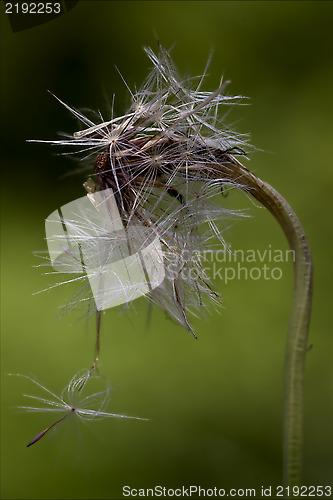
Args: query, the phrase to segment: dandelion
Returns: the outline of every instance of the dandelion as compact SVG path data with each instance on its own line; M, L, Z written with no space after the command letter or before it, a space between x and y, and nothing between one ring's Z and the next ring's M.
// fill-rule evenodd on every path
M157 237L161 244L165 274L163 281L156 287L150 286L148 297L163 308L171 318L194 335L190 322L190 315L201 315L207 301L216 305L221 301L219 295L214 291L200 259L195 258L202 249L223 243L223 229L226 217L236 214L224 210L214 202L218 193L228 186L239 188L252 196L270 211L282 227L295 254L295 292L287 343L285 373L284 444L284 470L285 484L291 486L300 482L301 472L303 383L308 330L311 306L312 275L311 253L302 227L296 215L287 202L270 186L247 169L239 160L246 157L251 149L247 136L235 132L227 126L221 110L245 101L241 96L230 96L225 92L229 82L222 79L214 92L201 91L205 73L201 77L185 80L180 78L168 52L160 47L157 55L150 49L145 49L153 67L142 87L131 94L131 106L123 116L113 117L107 121L95 122L58 99L82 124L83 128L67 138L56 141L41 141L64 147L71 147L77 152L84 152L87 160L92 159L93 179L86 184L88 192L111 190L125 230L133 224L146 228ZM79 231L85 226L79 223Z
M146 420L148 419L111 413L104 411L109 402L110 388L108 387L102 391L89 393L85 390L87 382L91 382L93 378L97 379L96 374L92 375L89 371L85 370L74 375L67 386L63 390L59 396L36 380L31 377L23 375L14 374L27 379L40 389L44 395L39 396L23 394L24 397L28 398L40 406L23 405L17 407L28 412L38 412L58 414L59 418L46 428L35 436L27 445L27 448L38 442L44 435L61 422L73 416L83 421L99 420L107 418L120 418L140 420Z
M154 67L141 89L132 95L132 105L125 115L97 125L77 111L60 101L68 109L88 128L76 132L73 137L63 140L49 142L63 146L71 146L87 152L89 157L97 153L94 163L94 180L85 185L89 193L96 189L103 191L112 189L124 228L134 225L149 229L162 244L165 272L164 280L159 287L151 286L149 299L161 305L170 317L194 335L189 318L189 314L200 315L208 298L216 307L220 302L220 298L214 290L200 262L193 257L209 246L224 242L222 234L227 217L236 214L222 209L212 201L214 195L226 184L237 185L237 180L231 181L221 174L219 164L232 162L231 153L244 156L245 138L231 131L223 123L217 123L218 110L220 106L236 104L242 97L233 97L223 94L228 82L223 83L213 94L200 91L203 79L200 78L194 90L192 81L182 82L178 77L167 52L161 49L160 56L156 56L150 49L145 49ZM81 233L81 240L88 240L86 217L77 222L76 232ZM70 272L77 273L80 260L77 254L76 263ZM190 280L191 275L197 278Z

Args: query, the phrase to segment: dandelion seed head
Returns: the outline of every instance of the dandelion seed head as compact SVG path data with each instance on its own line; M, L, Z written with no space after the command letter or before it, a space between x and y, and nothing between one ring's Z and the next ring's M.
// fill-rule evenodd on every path
M72 138L52 143L96 153L93 167L96 185L99 190L112 190L120 216L125 228L133 222L147 228L158 237L163 249L164 281L157 287L150 287L148 298L159 304L177 322L193 334L187 315L197 315L205 309L207 300L216 307L220 300L196 255L213 244L216 239L224 243L222 234L226 219L235 215L214 202L214 197L224 183L237 186L238 179L221 174L221 164L224 172L231 171L237 156L246 156L245 148L249 148L248 137L232 130L219 115L220 109L238 104L242 100L242 96L231 96L226 93L228 82L221 81L215 91L205 92L200 89L206 73L198 78L182 79L172 61L168 51L160 47L157 55L149 48L144 49L154 67L139 90L131 93L132 104L124 115L114 118L112 113L112 120L95 123L61 101L81 122L86 128L74 133ZM81 243L89 238L83 223L74 220L73 224L79 225L77 234L81 233Z

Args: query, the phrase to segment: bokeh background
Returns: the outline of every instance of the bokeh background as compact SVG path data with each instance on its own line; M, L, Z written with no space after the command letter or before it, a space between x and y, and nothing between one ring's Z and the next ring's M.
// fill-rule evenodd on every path
M116 93L115 113L124 113L131 100L115 66L119 68L130 87L140 86L151 65L141 47L156 46L156 37L169 49L182 75L200 75L212 48L214 52L205 89L217 89L221 75L233 81L227 91L248 96L252 105L235 108L227 119L241 132L251 132L251 141L258 149L247 165L282 193L300 216L313 251L315 270L313 312L309 341L313 346L306 361L304 485L327 485L332 483L333 444L332 427L332 233L333 3L317 1L292 2L188 1L80 1L70 12L45 24L13 33L1 3L2 188L2 335L1 478L2 498L48 498L85 499L121 497L123 485L139 488L161 485L170 488L194 485L210 488L257 488L281 484L283 373L285 341L293 291L292 263L284 263L282 280L234 280L228 283L215 282L224 299L224 310L194 321L197 342L154 307L148 328L146 299L138 299L126 315L117 309L109 310L103 319L101 355L102 371L113 387L109 411L151 418L150 422L109 420L83 425L69 422L31 448L25 444L53 421L53 415L20 413L15 407L26 403L22 393L39 394L28 382L7 373L32 375L58 394L78 370L91 366L94 348L94 320L81 311L58 318L59 309L76 290L61 288L33 296L50 284L50 277L43 275L33 251L46 249L43 220L56 208L83 195L82 183L88 174L80 169L80 162L58 154L54 147L25 142L29 139L56 139L59 132L75 132L78 123L46 90L50 90L74 108L100 110L107 118L112 94ZM234 249L287 249L284 237L273 217L233 190L226 199L217 200L228 208L241 208L252 217L234 222L224 235Z

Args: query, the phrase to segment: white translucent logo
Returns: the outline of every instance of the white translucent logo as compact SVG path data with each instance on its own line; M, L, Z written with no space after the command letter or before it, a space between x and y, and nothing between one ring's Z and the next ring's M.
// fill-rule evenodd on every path
M160 241L152 230L136 220L124 227L117 206L112 189L106 190L90 194L69 203L54 212L46 219L45 227L49 254L53 266L58 272L79 273L86 272L92 291L97 309L102 310L126 303L148 293L163 282L165 275L162 250Z

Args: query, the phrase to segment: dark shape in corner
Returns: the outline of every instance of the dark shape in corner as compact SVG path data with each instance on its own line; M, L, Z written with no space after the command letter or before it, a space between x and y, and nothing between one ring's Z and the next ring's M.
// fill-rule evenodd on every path
M24 2L29 6L29 10L27 13L23 13L22 8L22 3L18 2L16 7L13 1L12 5L11 12L7 12L7 14L11 27L13 33L32 28L50 21L64 14L74 8L79 2L79 0L61 0L57 1L47 2L48 4L52 4L52 13L46 13L44 8L43 12L38 12L39 6L38 2ZM30 12L33 7L35 5L34 13ZM17 7L20 10L16 11Z

